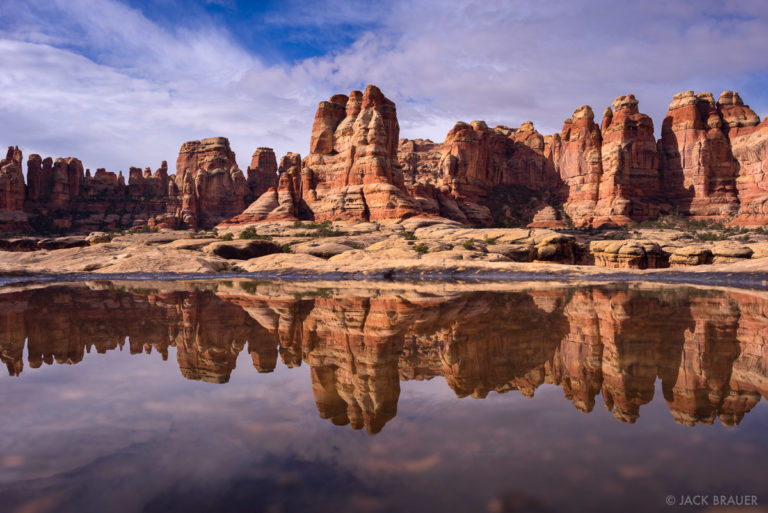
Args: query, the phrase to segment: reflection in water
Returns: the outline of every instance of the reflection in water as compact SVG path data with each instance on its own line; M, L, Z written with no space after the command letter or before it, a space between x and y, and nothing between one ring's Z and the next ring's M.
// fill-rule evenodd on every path
M591 412L599 393L617 420L632 423L639 417L640 407L653 399L657 378L675 422L687 425L712 424L717 416L724 425L736 425L768 392L768 299L748 292L706 292L685 288L652 290L627 287L557 288L509 293L478 292L443 295L408 293L318 291L308 295L286 293L275 286L243 282L210 284L200 290L163 291L121 288L111 283L91 284L87 287L51 287L11 292L0 295L0 358L14 377L22 374L25 342L30 368L56 363L78 364L92 350L102 353L127 346L131 354L156 351L166 360L172 345L183 377L219 384L229 381L239 354L246 349L259 373L274 371L278 358L289 368L306 364L311 368L312 389L320 417L376 434L396 415L401 380L422 380L441 375L457 396L485 397L491 390L500 393L516 390L530 398L541 384L557 384L579 412Z

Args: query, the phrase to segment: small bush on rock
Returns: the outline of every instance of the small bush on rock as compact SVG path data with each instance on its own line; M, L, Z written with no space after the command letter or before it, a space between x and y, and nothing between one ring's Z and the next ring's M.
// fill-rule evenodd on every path
M241 232L238 239L257 240L272 240L272 236L268 235L259 235L255 227L248 227Z

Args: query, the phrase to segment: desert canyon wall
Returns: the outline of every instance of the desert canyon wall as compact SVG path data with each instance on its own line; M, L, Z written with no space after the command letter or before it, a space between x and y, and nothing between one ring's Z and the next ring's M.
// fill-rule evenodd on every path
M308 155L289 153L279 160L271 148L258 147L245 174L238 167L227 139L221 136L182 144L173 175L164 161L156 171L130 167L128 177L101 169L91 174L77 158L28 158L25 184L22 153L14 146L0 162L0 232L79 232L136 227L194 229L277 220L331 220L376 221L421 215L447 218L475 226L594 227L625 225L675 212L695 219L755 227L768 223L768 119L762 121L734 91L724 91L716 101L711 93L684 92L675 95L662 124L660 140L655 139L653 121L639 110L638 100L632 94L621 96L605 109L600 127L590 106L579 106L564 123L561 133L541 135L529 121L516 128L498 126L491 128L481 121L457 122L441 143L420 139L400 139L395 104L373 85L363 91L335 95L319 104L313 124Z

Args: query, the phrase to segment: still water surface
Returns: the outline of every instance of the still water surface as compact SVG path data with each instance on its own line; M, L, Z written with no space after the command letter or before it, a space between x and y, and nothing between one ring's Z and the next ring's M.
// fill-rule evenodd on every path
M244 282L167 283L91 282L0 290L0 358L7 369L0 378L0 511L27 513L64 512L313 512L317 511L402 512L717 511L710 507L666 505L668 495L679 501L690 495L755 496L761 512L768 502L768 293L636 285L573 288L551 284L516 285L506 293L388 287L385 291L346 287L310 289L296 285Z

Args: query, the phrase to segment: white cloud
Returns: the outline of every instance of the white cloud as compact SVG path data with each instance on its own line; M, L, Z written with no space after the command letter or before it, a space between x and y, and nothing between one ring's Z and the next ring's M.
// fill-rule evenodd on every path
M698 91L748 88L743 97L763 116L768 108L768 97L754 95L757 74L764 81L768 67L768 10L762 1L647 1L626 3L612 1L490 2L486 1L394 3L387 10L363 11L361 5L333 1L312 11L293 2L294 17L289 10L265 15L264 22L282 26L290 22L309 31L330 30L346 22L368 27L348 48L293 64L268 65L238 44L234 36L204 17L193 26L170 27L151 21L140 12L113 0L95 3L78 0L48 2L4 0L4 11L15 13L14 21L0 36L0 144L19 144L26 153L80 157L89 168L127 169L129 165L156 167L163 158L172 164L179 146L186 140L215 135L229 136L243 169L256 146L273 146L279 154L291 151L306 153L315 105L332 94L374 83L397 102L402 136L442 139L455 120L483 119L514 126L530 118L543 132L554 132L578 105L589 103L598 115L616 96L630 92L637 94L642 111L651 114L658 128L673 94L690 88Z
M90 9L87 2L74 1L61 8L61 21L55 36L45 36L45 26L25 24L16 32L4 33L0 43L0 116L6 121L0 129L0 143L19 145L26 154L36 152L46 156L79 156L90 169L98 167L126 171L130 165L157 167L162 159L173 163L180 144L189 139L220 135L228 136L242 166L246 166L255 147L272 143L284 152L304 146L311 125L315 100L304 100L307 91L299 84L293 85L288 70L265 66L218 29L210 27L172 31L153 23L140 13L115 2L99 2L99 9Z

